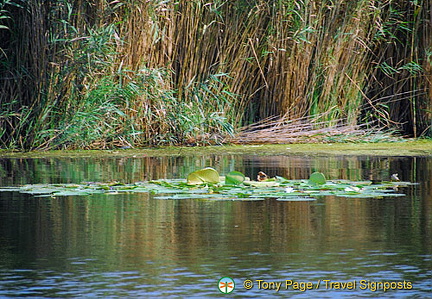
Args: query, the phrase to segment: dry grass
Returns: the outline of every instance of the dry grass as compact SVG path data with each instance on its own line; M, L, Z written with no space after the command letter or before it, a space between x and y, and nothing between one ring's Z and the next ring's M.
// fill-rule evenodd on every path
M281 118L271 117L252 125L242 128L238 134L228 141L235 144L277 144L300 143L311 143L350 142L363 142L394 141L401 139L391 132L370 124L357 125L349 124L344 124L344 120L332 121L330 125L329 122L318 122L311 118L307 117L297 119Z

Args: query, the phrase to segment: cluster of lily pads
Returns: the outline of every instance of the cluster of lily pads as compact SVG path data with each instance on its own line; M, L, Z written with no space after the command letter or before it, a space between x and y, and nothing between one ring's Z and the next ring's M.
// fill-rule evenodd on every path
M403 196L406 194L398 193L398 188L414 184L409 182L400 182L384 181L377 183L369 181L327 180L322 172L313 172L308 179L298 180L291 180L278 176L261 181L250 180L243 173L236 171L229 172L225 176L221 176L214 168L205 168L190 173L186 179L174 179L156 180L126 184L115 182L106 183L90 182L79 184L32 184L15 187L1 187L0 191L15 191L34 195L36 197L46 197L69 196L99 194L115 194L145 192L154 194L154 197L162 199L189 199L193 198L200 199L227 200L263 200L269 198L273 198L280 201L309 201L324 196L331 196L361 198L377 198Z

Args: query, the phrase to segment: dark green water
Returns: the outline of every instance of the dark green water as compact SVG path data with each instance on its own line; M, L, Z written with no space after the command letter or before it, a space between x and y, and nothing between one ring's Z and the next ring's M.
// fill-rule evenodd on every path
M127 183L148 179L185 177L189 172L210 165L223 174L236 169L254 178L260 169L271 176L281 175L291 179L307 178L312 171L322 171L331 179L363 180L371 177L387 180L392 173L398 173L401 180L420 183L400 191L408 196L382 199L352 199L327 197L311 202L280 202L275 200L253 201L163 200L142 193L75 197L41 198L14 192L0 192L0 297L78 297L122 298L167 297L263 297L276 296L301 298L368 297L405 297L424 298L432 296L432 157L304 156L221 156L155 158L147 157L121 158L99 158L0 159L0 187L32 183L71 183L118 180ZM218 280L226 276L233 278L236 284L234 292L226 296L218 291ZM312 284L313 289L301 290L285 289L285 280L297 282L298 286ZM283 283L280 291L266 289L266 282ZM400 289L382 291L383 284L374 291L374 286L378 281ZM356 283L354 290L335 289L348 282ZM255 285L247 291L243 286L244 279L251 279ZM329 281L336 283L330 290Z

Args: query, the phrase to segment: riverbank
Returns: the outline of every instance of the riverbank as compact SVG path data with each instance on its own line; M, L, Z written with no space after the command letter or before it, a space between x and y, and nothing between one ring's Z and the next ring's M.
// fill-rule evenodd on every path
M92 150L64 150L23 152L6 150L0 150L0 158L28 158L61 157L93 157L97 156L104 157L110 156L129 157L140 157L151 156L155 157L172 156L193 156L219 154L234 155L240 154L263 155L363 155L386 156L432 156L432 140L418 140L409 139L399 142L367 143L352 143L300 144L288 144L238 145L209 146L203 147L175 147L171 146L136 149Z

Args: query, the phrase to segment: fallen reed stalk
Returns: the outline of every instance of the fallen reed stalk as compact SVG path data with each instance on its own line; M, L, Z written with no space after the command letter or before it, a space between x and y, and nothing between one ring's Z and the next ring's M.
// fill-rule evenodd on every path
M357 125L347 124L345 120L340 119L335 122L335 120L318 122L310 117L305 117L297 119L271 117L257 123L243 127L234 137L229 139L229 142L237 144L260 144L264 143L277 144L300 143L309 143L350 142L364 142L393 141L400 140L400 137L395 136L392 132L381 127L375 126L370 123Z

